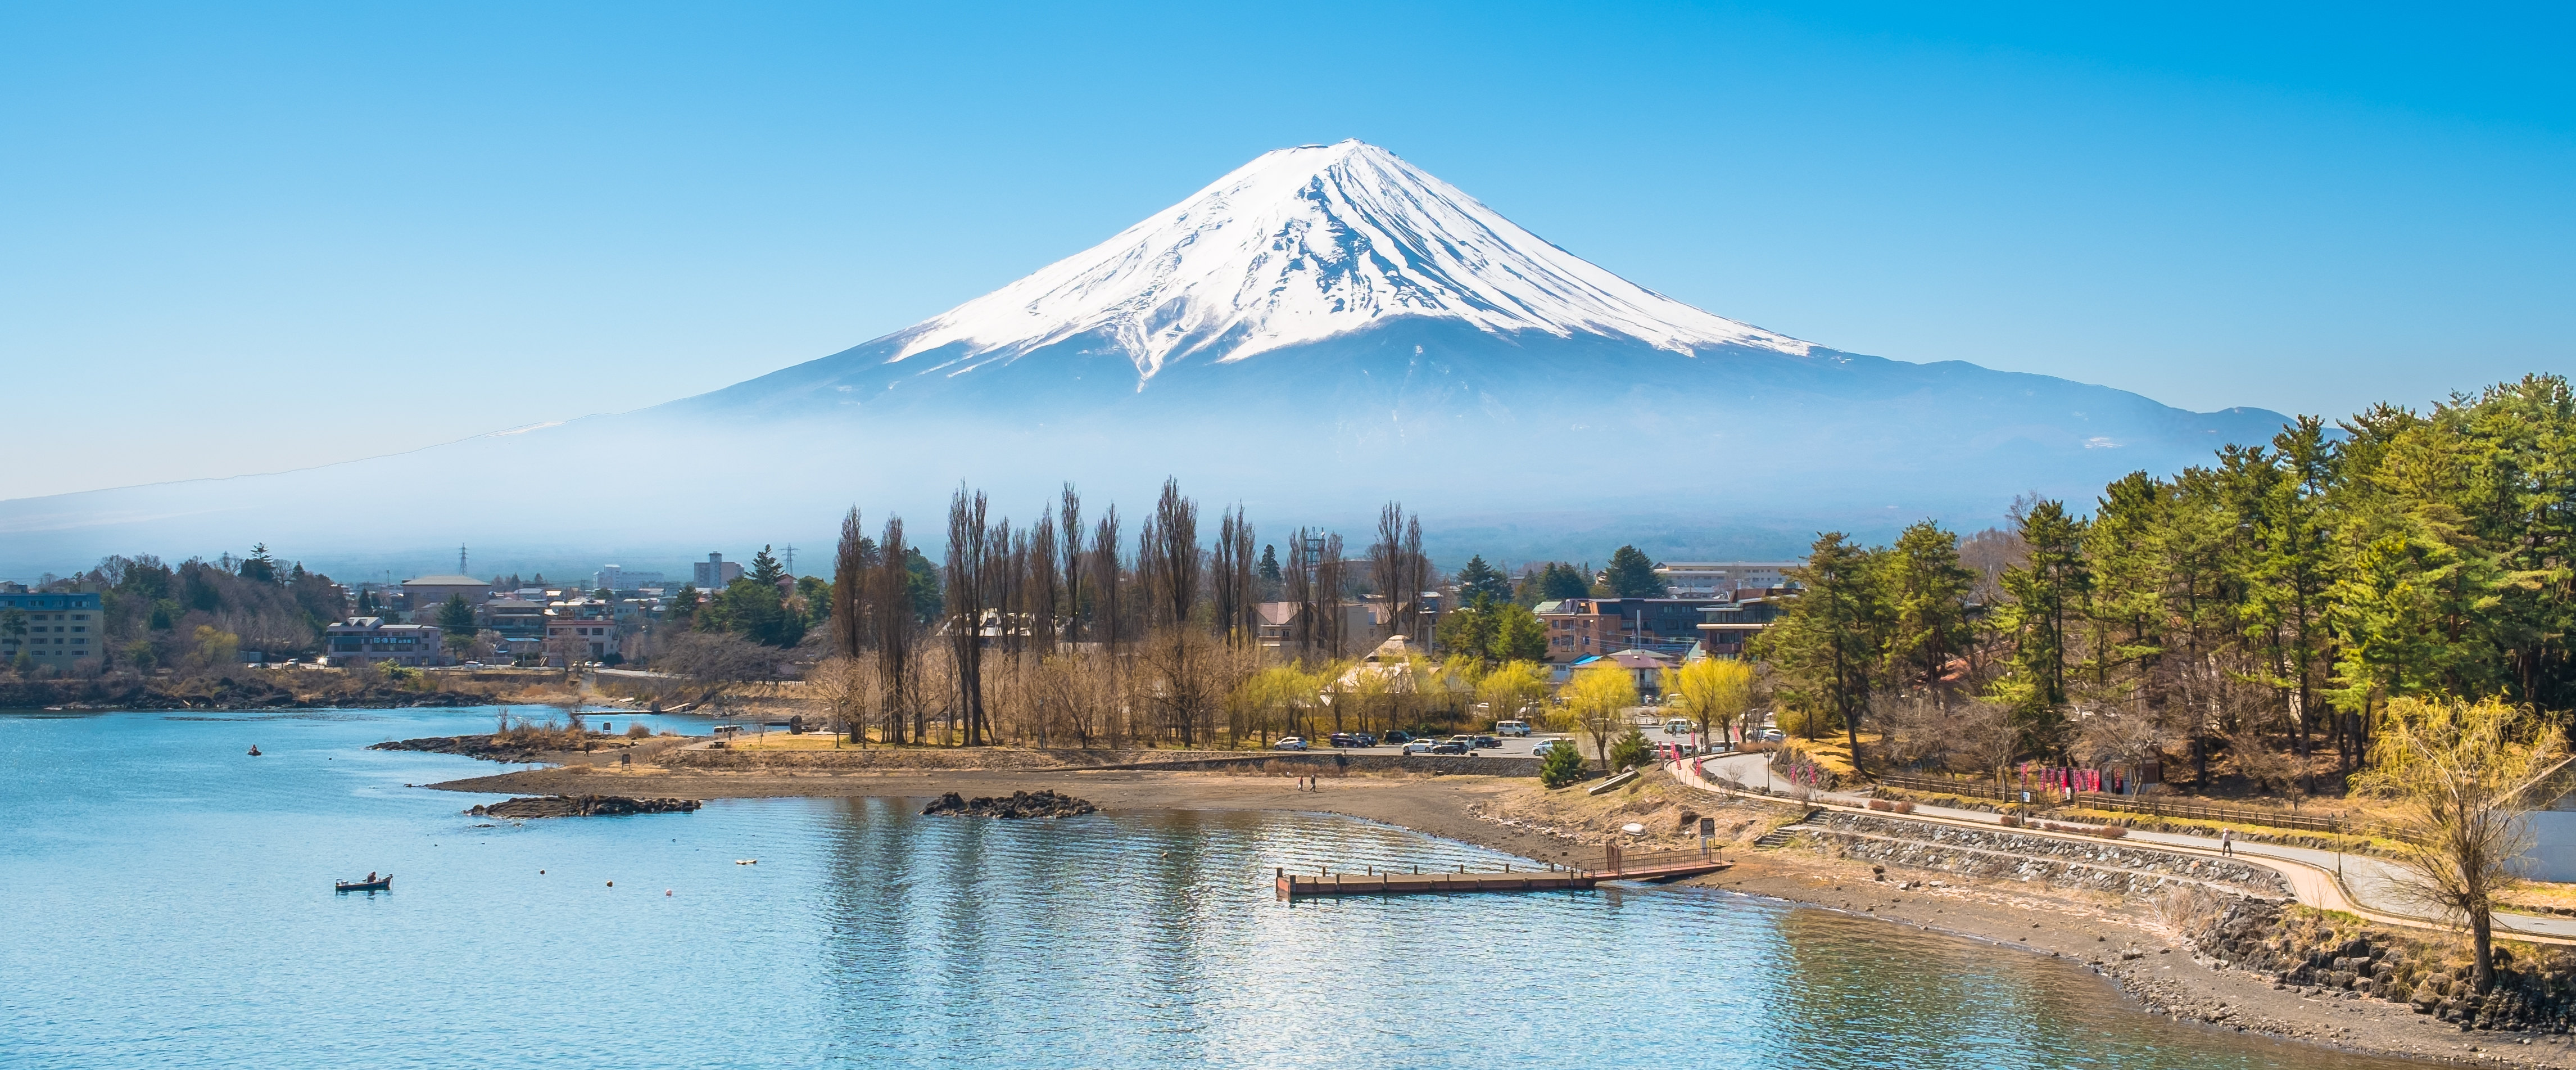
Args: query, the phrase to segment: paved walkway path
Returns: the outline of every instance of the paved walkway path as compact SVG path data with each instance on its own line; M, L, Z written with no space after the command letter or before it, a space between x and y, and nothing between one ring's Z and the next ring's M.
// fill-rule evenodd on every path
M2233 846L2234 856L2282 872L2300 903L2318 908L2344 911L2382 922L2413 927L2451 928L2436 912L2410 900L2400 889L2393 864L2375 856L2238 840ZM1798 787L1773 773L1762 753L1711 756L1662 765L1665 772L1687 786L1715 792L1743 792L1795 799ZM1920 804L1908 815L1866 810L1867 794L1817 791L1810 794L1810 805L1836 810L1865 812L1875 817L1939 824L2001 827L2000 814ZM2576 943L2576 918L2497 912L2493 921L2498 932L2550 943ZM2168 832L2134 830L2122 839L2178 852L2217 856L2225 854L2216 838ZM2016 831L2035 836L2087 840L2091 837L2022 828Z

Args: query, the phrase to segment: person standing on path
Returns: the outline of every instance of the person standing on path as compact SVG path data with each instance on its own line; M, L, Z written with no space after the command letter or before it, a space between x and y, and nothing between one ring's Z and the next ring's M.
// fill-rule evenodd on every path
M2220 840L2223 855L2232 856L2233 829L2222 830Z

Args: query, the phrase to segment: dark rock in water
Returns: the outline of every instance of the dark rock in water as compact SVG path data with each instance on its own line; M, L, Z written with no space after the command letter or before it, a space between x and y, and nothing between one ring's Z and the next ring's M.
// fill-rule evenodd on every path
M968 802L955 792L948 792L925 808L924 815L976 816L1010 819L1072 817L1094 813L1098 808L1090 802L1047 790L1035 792L1020 791L1007 798L981 797Z
M472 807L466 813L470 815L510 818L535 818L573 816L618 816L631 814L694 811L700 807L700 801L692 799L640 799L609 796L581 795L515 798L498 803Z

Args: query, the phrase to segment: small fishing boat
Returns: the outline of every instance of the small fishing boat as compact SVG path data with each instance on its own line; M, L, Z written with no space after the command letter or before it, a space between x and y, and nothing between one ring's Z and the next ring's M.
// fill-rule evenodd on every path
M370 891L385 890L389 891L392 875L388 873L372 880L346 881L334 881L335 892Z

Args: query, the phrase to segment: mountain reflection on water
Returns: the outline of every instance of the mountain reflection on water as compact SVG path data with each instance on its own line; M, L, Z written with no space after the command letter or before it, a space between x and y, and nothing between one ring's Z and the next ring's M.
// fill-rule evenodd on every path
M1024 823L918 816L916 800L721 800L696 813L510 823L461 815L478 797L404 787L493 769L455 756L364 751L371 741L485 729L490 710L287 715L0 715L0 900L12 908L0 969L0 1066L904 1066L1095 1067L1176 1065L1800 1067L2358 1067L2402 1065L2175 1024L2143 1013L2078 965L1862 919L1710 891L1648 887L1573 894L1277 903L1272 867L1497 864L1504 856L1387 827L1325 816L1179 811ZM334 895L328 882L375 870L399 875L392 894Z

